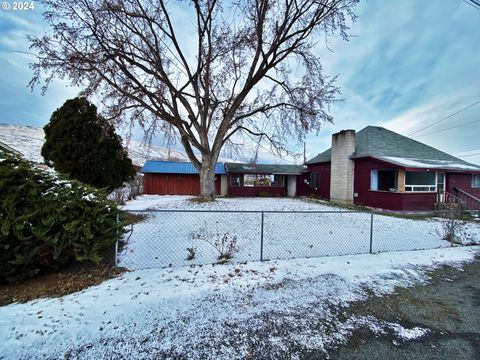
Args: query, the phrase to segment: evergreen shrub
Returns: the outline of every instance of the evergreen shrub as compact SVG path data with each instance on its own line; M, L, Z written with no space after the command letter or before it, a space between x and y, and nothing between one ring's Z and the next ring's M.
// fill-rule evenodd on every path
M114 127L105 119L97 114L97 107L84 98L76 98L67 101L53 113L48 124L44 126L45 140L41 153L47 163L51 165L60 173L68 174L70 178L75 179L98 188L107 188L110 192L132 179L135 174L131 159L123 146L121 137L115 133Z
M68 180L52 171L42 170L32 163L6 153L0 150L0 283L9 282L17 282L33 276L42 271L53 270L74 262L91 261L97 262L101 259L100 255L105 248L114 244L122 233L122 225L116 222L119 211L114 202L107 200L103 192L74 180Z

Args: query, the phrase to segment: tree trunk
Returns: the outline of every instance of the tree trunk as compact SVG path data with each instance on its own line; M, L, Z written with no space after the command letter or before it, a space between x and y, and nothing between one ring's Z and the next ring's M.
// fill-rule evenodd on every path
M215 162L207 160L204 157L199 171L200 179L200 193L199 197L204 200L208 201L212 201L216 199L215 182Z

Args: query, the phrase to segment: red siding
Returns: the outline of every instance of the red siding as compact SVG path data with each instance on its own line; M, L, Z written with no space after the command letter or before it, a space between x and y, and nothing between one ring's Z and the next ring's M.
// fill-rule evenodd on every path
M286 196L286 186L234 186L230 185L231 183L231 178L229 174L227 177L228 187L227 195L233 197L255 197L268 194L268 196L273 196L277 197ZM287 176L285 176L285 181L287 181Z
M402 211L427 211L434 210L434 206L436 202L436 193L399 193L383 191L370 191L370 175L372 169L387 170L397 170L402 168L384 162L380 162L369 158L367 159L355 159L354 192L359 195L354 198L354 204L391 210Z
M275 196L277 197L286 196L286 191L285 187L277 186L256 186L258 187L250 186L229 186L228 195L232 197L246 197L269 196Z
M471 188L472 178L472 174L452 173L447 173L446 178L446 191L452 194L456 194L454 188L458 188L480 199L480 188Z
M198 175L188 174L156 174L146 173L143 178L143 194L168 195L199 195L200 191L200 180ZM215 186L217 194L220 193L220 175L216 176Z
M330 181L331 167L330 163L323 164L307 165L307 172L297 177L297 196L311 196L313 195L320 198L329 200L330 196ZM305 180L310 181L310 172L316 172L320 173L320 188L316 190L312 188L307 184L306 185Z

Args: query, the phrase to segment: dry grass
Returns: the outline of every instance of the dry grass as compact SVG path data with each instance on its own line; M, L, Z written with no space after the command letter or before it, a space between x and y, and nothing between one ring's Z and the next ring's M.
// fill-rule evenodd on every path
M115 277L118 273L113 266L113 261L114 254L113 249L109 249L104 253L106 254L101 262L97 264L89 262L73 264L73 265L55 272L40 275L18 284L4 284L0 285L0 307L15 302L21 303L40 298L58 297L77 292L89 287L97 285L108 279Z

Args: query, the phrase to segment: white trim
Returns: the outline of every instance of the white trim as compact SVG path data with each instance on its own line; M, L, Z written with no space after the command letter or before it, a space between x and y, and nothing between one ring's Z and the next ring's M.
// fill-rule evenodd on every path
M371 173L370 190L373 191L378 191L378 169L373 169L372 168Z
M480 188L480 174L472 174L471 181L471 188Z
M417 184L413 185L407 184L407 173L414 173L416 172L409 171L405 171L405 192L430 192L432 193L437 192L438 182L438 173L436 172L425 171L421 171L418 173L434 173L435 175L435 183L434 185L430 184ZM411 190L407 190L407 188L411 188ZM424 189L428 187L428 190Z

